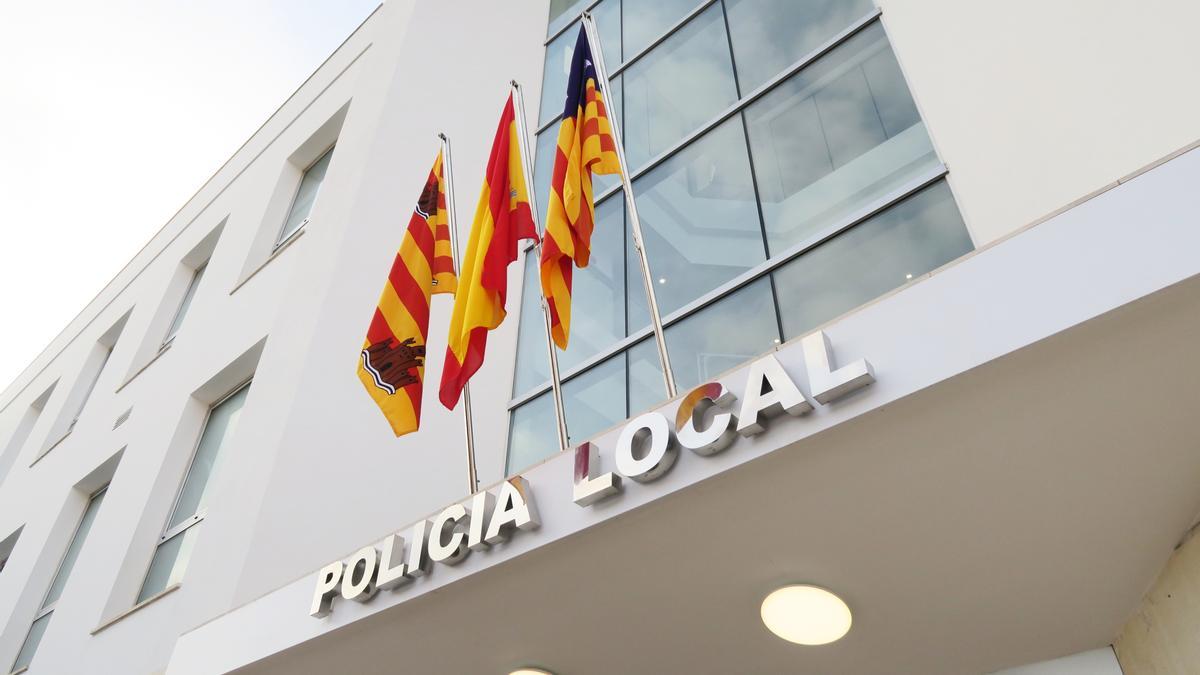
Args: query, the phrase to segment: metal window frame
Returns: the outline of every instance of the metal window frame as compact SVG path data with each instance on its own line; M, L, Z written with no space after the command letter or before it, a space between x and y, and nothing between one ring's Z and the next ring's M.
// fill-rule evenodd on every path
M168 326L168 333L159 348L160 352L173 342L179 331L182 327L182 321L172 333L171 328L175 327L176 321L180 321L184 307L183 302L190 292L194 301L196 292L198 292L198 283L210 260L206 260L201 264L192 270L192 274L188 286L180 300L175 312L172 316L171 322Z
M894 190L863 206L831 225L777 254L768 251L766 260L662 318L664 329L679 322L792 261L819 245L945 178L949 170L939 159L938 163ZM803 70L879 20L882 14L880 7L871 10L739 99L695 130L630 173L631 182L637 180L665 162L723 123L739 115L748 107ZM629 349L652 334L649 326L629 334L606 349L563 371L561 380L564 384L585 371ZM662 34L611 72L610 81L664 42L715 3L722 0L704 0ZM510 399L507 405L510 414L517 408L548 391L552 383L546 381ZM595 206L622 192L623 186L616 184L595 198ZM546 38L546 47L578 22L578 16ZM735 90L740 94L735 58L730 45ZM541 126L535 134L547 132L560 120L553 119ZM604 0L595 0L579 11L589 11ZM781 322L778 327L780 340L784 337ZM533 244L526 244L525 251L532 249ZM761 225L761 199L758 204ZM777 323L782 321L777 308ZM745 133L745 119L742 115L743 129ZM728 19L726 15L726 30L728 35Z
M202 509L183 521L173 526L169 524L179 505L179 501L182 495L182 490L191 474L194 467L195 456L206 431L211 418L212 411L243 390L250 386L253 380L252 375L213 403L209 405L200 432L197 436L189 457L188 468L179 483L162 532L156 544L156 549L169 540L196 524L204 520L207 510Z
M724 110L673 145L652 158L643 166L631 171L630 180L635 181L683 150L720 125L741 112L793 76L874 23L882 15L882 10L878 6L796 61L752 91L742 96ZM618 183L595 197L593 202L597 206L622 190L622 186ZM533 243L527 243L524 250L532 249ZM554 120L544 128L548 128L560 120ZM736 79L736 65L734 73Z
M84 510L80 515L73 531L71 539L64 550L49 584L44 594L38 612L33 618L34 622L53 612L57 604L57 600L46 605L46 601L53 586L62 572L63 565L66 561L66 555L77 538L85 516L93 501L107 490L110 485L106 484L90 494Z
M286 244L305 228L309 222L310 218L306 216L304 220L290 233L284 236L284 230L290 217L304 179L313 166L318 163L334 150L339 139L335 139L331 144L317 155L315 159L302 169L301 180L297 183L292 197L289 202L289 209L278 231L275 243L272 248L272 253ZM313 206L315 206L317 196L314 196ZM318 186L318 195L321 186ZM321 184L323 187L324 177Z
M834 223L695 299L662 318L664 329L674 325L800 257L809 251L943 179L948 173L947 167L939 162L896 189L863 206ZM646 326L615 343L611 347L588 358L562 373L563 384L581 373L650 336L653 332ZM506 406L511 411L548 390L551 382L546 381L511 399Z

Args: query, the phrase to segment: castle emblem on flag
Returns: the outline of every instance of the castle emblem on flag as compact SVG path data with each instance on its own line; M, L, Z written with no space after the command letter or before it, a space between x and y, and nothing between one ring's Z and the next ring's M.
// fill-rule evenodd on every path
M420 377L416 369L423 365L423 357L425 353L425 345L414 345L414 338L408 338L398 344L390 337L363 348L361 353L364 369L372 376L375 386L391 395L404 386L420 382Z

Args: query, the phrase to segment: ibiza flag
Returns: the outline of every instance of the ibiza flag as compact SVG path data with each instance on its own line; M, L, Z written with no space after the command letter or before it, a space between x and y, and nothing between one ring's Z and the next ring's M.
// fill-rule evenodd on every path
M457 282L455 275L447 216L443 159L439 153L412 215L370 324L359 360L358 376L398 436L417 430L420 423L425 352L431 293L455 293Z
M514 113L513 100L511 94L504 108L491 150L483 185L462 263L459 291L456 295L447 339L448 343L440 388L440 401L448 408L454 408L466 383L484 362L487 333L498 327L506 316L507 268L516 259L520 240L537 238L523 172L519 133Z
M585 31L581 25L571 62L565 106L560 123L540 265L542 292L547 301L551 322L551 338L560 349L567 349L570 328L573 266L587 267L590 255L590 242L594 226L594 208L592 174L612 174L620 171L615 143ZM623 233L612 232L609 236L623 236Z

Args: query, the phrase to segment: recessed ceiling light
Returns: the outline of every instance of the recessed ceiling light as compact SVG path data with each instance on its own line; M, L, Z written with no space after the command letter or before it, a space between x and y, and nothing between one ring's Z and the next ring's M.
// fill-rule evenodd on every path
M763 600L760 613L763 622L770 631L784 640L803 645L819 645L831 643L840 639L849 631L852 621L850 609L842 599L825 589L809 585L790 585L778 589L771 593Z
M666 282L666 280L664 277L660 277L658 280L658 283L663 284L667 283Z
M550 671L534 668L522 668L512 671L511 671L509 675L554 675Z

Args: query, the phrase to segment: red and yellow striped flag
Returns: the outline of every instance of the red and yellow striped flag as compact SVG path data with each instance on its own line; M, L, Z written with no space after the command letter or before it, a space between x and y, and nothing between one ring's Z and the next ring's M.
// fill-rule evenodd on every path
M488 332L499 326L506 316L507 268L517 257L519 240L537 238L522 167L520 140L514 113L513 100L511 94L502 114L492 147L481 193L461 267L462 284L456 296L448 334L448 343L440 390L440 400L449 410L454 408L466 383L483 363Z
M454 293L457 286L447 217L443 158L439 152L411 218L366 335L357 370L359 378L390 424L396 436L418 430L420 422L424 361L431 295L435 293Z
M570 331L573 264L583 269L589 263L590 241L594 227L594 207L592 174L612 174L620 171L616 148L585 31L581 26L572 59L565 106L559 131L540 267L542 291L548 305L551 321L551 338L560 349L566 350Z

